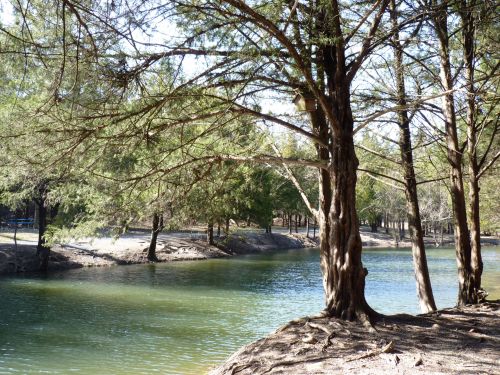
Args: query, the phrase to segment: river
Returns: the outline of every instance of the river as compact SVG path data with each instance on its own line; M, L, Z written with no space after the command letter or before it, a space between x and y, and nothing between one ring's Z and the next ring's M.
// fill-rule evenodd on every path
M318 312L324 306L319 266L319 255L317 249L303 249L231 258L152 265L141 265L80 269L56 273L48 276L19 276L0 279L0 374L32 374L36 373L63 374L201 374L241 346L265 335L291 319ZM377 311L389 314L399 312L418 313L410 250L378 249L364 251L363 260L369 271L366 283L367 300ZM455 305L457 292L456 269L453 249L428 250L429 266L436 300L439 308ZM482 250L485 267L483 284L490 293L490 298L500 298L500 249L486 248Z

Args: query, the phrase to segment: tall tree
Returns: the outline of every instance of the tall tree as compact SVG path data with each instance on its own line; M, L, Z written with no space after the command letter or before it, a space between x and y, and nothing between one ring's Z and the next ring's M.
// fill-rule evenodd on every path
M398 124L400 133L399 138L399 144L401 155L401 162L403 170L405 192L407 204L407 211L408 225L412 242L412 251L416 282L418 295L421 309L424 313L436 310L427 263L419 206L417 190L417 184L413 162L413 154L410 127L410 120L408 115L404 73L403 52L404 47L400 40L398 29L399 25L398 16L398 11L395 0L391 0L391 18L393 27L395 30L392 40L395 58L394 63L394 73L396 78L397 104L402 109L398 111Z
M432 20L439 41L440 69L441 85L444 92L442 110L445 123L445 131L447 150L447 157L450 167L450 189L453 210L456 256L459 278L458 304L460 305L477 302L477 295L474 288L471 264L471 248L470 237L467 220L465 196L462 167L464 147L460 144L458 130L454 96L454 87L450 53L450 34L448 28L448 15L449 8L447 0L432 0L433 11Z
M494 27L491 16L495 14L495 7L486 2L480 2L473 0L461 0L457 6L461 24L461 42L464 65L466 113L465 120L467 128L467 139L469 202L469 222L471 242L471 257L472 287L475 293L481 298L481 278L483 267L480 236L481 232L480 223L480 191L479 182L481 175L500 157L500 153L495 147L487 146L482 156L479 148L480 138L490 138L485 141L492 145L497 137L498 118L493 120L487 116L481 115L476 104L479 100L483 104L485 112L490 105L487 98L484 94L486 88L495 83L496 77L495 73L498 68L498 60L492 64L482 64L481 79L478 83L476 77L477 64L481 64L482 56L490 55L489 42L483 35L483 41L478 41L477 28L485 30ZM488 160L488 153L494 153L493 157ZM488 124L492 130L484 129ZM490 136L484 137L484 133Z

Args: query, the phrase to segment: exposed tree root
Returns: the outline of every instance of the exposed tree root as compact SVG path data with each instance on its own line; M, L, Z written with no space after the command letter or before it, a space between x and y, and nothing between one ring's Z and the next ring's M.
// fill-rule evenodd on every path
M230 375L235 375L236 373L241 371L247 368L252 367L250 366L254 363L250 363L245 365L236 365L236 363L235 362L235 366L231 368L231 370Z
M462 373L468 364L473 364L476 373L497 373L498 351L500 332L500 302L444 310L422 316L399 315L395 316L385 316L377 323L377 334L370 334L360 322L348 322L328 317L313 319L308 317L299 319L284 329L242 349L229 359L226 364L211 372L212 375L230 375L311 374L326 375L339 374L366 374L368 368L370 373L385 374L409 373L413 374L446 373Z
M360 356L358 356L348 359L344 360L347 362L355 361L358 360L375 356L379 355L383 353L387 353L391 352L394 348L394 345L393 340L386 345L379 349L376 349L369 352Z
M302 359L292 360L279 361L274 363L267 369L260 374L264 374L268 373L274 369L274 368L282 366L292 366L298 364L304 363L313 362L324 360L326 356L319 355L317 356L307 357Z
M312 320L323 318L329 315L327 313L326 311L323 311L318 314L309 316L307 316L303 317L292 320L286 324L278 328L275 332L276 333L284 331L289 328L295 325L304 324L308 323Z
M309 322L305 324L311 328L312 328L323 331L327 335L324 341L322 348L322 352L326 351L326 350L332 343L331 339L335 336L335 331L331 330L325 326L320 324Z

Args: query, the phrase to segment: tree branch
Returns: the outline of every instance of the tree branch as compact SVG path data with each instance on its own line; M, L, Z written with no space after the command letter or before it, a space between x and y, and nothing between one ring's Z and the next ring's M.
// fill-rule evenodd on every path
M380 8L378 12L373 21L368 34L363 41L361 50L356 58L352 63L347 75L347 81L351 82L367 56L369 52L371 44L379 25L386 8L389 2L388 0L378 0L376 4L381 3Z
M393 177L377 172L374 171L361 168L358 168L358 171L361 171L366 173L371 177L376 180L384 183L394 187L400 190L404 190L403 188L389 183L380 179L378 179L374 176L372 175L377 175L396 182L403 185L406 185L405 182Z
M315 219L319 221L319 215L318 210L313 207L310 201L301 185L295 176L293 172L286 163L283 163L283 166L287 174L287 178L294 184L306 206ZM282 155L274 143L270 143L277 156L281 159L283 159Z
M497 161L500 156L500 151L498 151L495 155L482 169L477 175L476 178L479 179L493 164Z

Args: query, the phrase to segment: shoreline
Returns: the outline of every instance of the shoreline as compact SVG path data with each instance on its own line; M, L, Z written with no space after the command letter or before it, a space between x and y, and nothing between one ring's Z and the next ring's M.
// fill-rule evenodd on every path
M158 236L156 253L159 263L217 258L248 254L254 254L283 249L318 247L318 241L301 234L290 234L276 233L271 234L248 232L231 234L228 238L220 237L216 247L207 244L202 233L198 232L172 232L162 233ZM48 272L87 267L104 267L109 266L152 263L147 259L147 251L149 244L149 232L139 231L132 231L117 239L106 237L73 241L66 244L51 246ZM38 260L36 254L36 242L32 240L18 240L17 251L13 243L0 243L0 275L38 272ZM31 233L24 232L25 237Z
M254 229L237 229L227 237L216 237L217 246L208 246L203 232L199 230L190 230L160 233L157 242L157 256L160 263L176 261L199 260L249 254L254 254L284 249L319 247L319 239L307 237L303 229L298 233L289 234L285 228L275 227L271 235ZM54 245L51 249L49 264L49 272L78 268L150 263L146 256L151 232L143 230L133 230L117 239L106 237L76 240L60 245ZM0 233L0 275L22 273L36 273L38 269L38 260L36 256L36 230L20 230L18 236L17 252L9 232ZM392 235L381 232L371 233L368 227L361 227L361 237L364 248L411 248L411 242L406 238L396 244ZM500 241L493 237L482 238L482 245L497 246ZM443 239L443 247L453 246L453 236L447 234ZM434 238L426 236L426 248L434 248Z
M374 330L370 331L360 323L319 316L296 319L283 326L267 336L241 348L229 357L223 364L209 371L209 375L312 374L318 375L337 374L430 374L438 375L459 374L496 374L500 364L498 349L500 342L500 300L484 302L478 305L444 309L433 313L414 316L405 314L380 317L374 326Z

